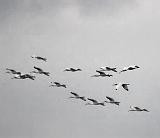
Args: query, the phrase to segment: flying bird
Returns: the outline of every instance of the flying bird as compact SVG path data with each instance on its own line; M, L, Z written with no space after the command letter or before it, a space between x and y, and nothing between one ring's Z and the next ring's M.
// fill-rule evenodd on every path
M69 98L81 99L81 100L86 101L86 100L84 96L80 96L77 93L74 93L74 92L70 92L73 95L72 97L69 97ZM73 96L74 96L74 97Z
M26 78L33 80L35 80L35 76L33 76L29 74L15 74L13 78L10 79L28 79Z
M124 67L119 73L125 72L130 70L134 70L140 68L139 66L135 65L130 65L132 66Z
M73 72L82 71L82 69L78 68L77 69L73 68L67 68L63 71Z
M6 73L18 74L19 75L22 73L13 69L6 68L7 72Z
M118 90L121 85L126 91L129 91L128 85L131 85L129 84L123 83L119 82L121 83L116 84L118 83L112 85L117 87L114 89L117 90Z
M97 73L100 73L92 76L90 77L110 77L114 76L110 74L106 74L106 73L102 71L96 70Z
M53 84L48 87L54 86L53 87L62 87L67 88L65 84L61 84L58 82L50 82L56 84L54 85Z
M47 59L46 58L34 55L33 55L30 57L40 60L47 62Z
M86 105L98 105L105 106L105 101L103 102L98 102L97 100L89 98L87 98L88 100L92 102L93 103L86 103Z
M130 106L130 110L128 111L137 111L142 112L140 111L150 112L146 109L142 109L138 107L136 107Z
M108 67L100 67L101 70L99 71L110 71L117 72L116 68Z
M44 70L38 67L34 66L34 69L38 70L36 71L32 71L31 73L43 74L47 76L50 76L50 73L48 72L42 71Z
M105 97L110 101L106 101L104 102L109 103L119 105L121 103L116 101L112 98L107 96Z

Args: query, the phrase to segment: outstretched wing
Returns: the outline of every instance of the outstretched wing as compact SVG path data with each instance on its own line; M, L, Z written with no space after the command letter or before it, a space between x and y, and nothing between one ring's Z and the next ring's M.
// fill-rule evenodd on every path
M44 71L40 68L34 66L34 70L35 69L39 71L42 72Z
M138 107L133 107L137 110L142 110Z
M143 111L150 112L146 109L143 109Z
M113 98L106 96L106 98L113 102L115 100Z
M129 91L128 86L130 84L122 84L122 86L125 90Z
M110 68L111 71L116 72L118 71L116 69L118 68Z
M11 69L7 68L5 69L12 72L17 72L13 69Z
M72 68L69 69L72 71L76 71L76 69Z
M37 59L45 61L47 61L47 59L39 56L37 56Z
M94 103L99 103L97 101L93 99L87 98L89 100L93 102Z
M98 70L95 71L97 72L101 75L107 75L103 72Z
M58 82L54 82L54 84L59 85L61 84Z
M71 92L70 93L77 97L79 97L79 95L77 93Z

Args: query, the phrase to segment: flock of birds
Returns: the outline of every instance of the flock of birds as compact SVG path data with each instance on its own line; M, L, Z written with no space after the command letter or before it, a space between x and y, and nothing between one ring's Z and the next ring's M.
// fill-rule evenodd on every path
M6 68L7 72L5 72L11 74L15 75L10 79L28 79L35 80L36 77L35 74L42 74L48 76L50 76L50 72L45 71L42 69L38 67L34 66L34 68L35 70L29 73L24 73L17 71L13 69ZM79 99L85 102L88 101L85 105L98 105L105 106L106 103L114 104L119 106L120 102L118 101L117 101L111 97L107 96L106 97L107 100L100 102L94 99L90 98L86 98L85 96L81 96L78 94L74 92L70 92L70 93L72 96L68 98L70 98ZM106 74L106 71L115 72L115 73L120 73L128 71L131 71L140 68L139 66L134 65L127 67L125 67L119 72L116 69L118 68L106 67L102 67L98 70L95 71L99 74L96 74L90 77L110 77L114 76L110 74ZM131 85L129 84L120 82L112 85L115 86L115 90L118 90L121 86L124 90L129 91L128 85ZM130 106L130 109L127 111L134 111L143 112L141 111L150 112L146 109L137 107L138 106ZM48 86L51 87L60 87L67 88L67 86L58 82L50 82L52 83ZM75 72L82 71L82 69L78 68L67 68L63 71L68 72ZM47 62L47 58L46 58L39 56L34 55L30 57L32 58L46 62Z

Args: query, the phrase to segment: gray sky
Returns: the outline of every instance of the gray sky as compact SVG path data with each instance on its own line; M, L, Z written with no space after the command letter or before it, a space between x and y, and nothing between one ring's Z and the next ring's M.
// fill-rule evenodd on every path
M160 104L159 97L160 81L158 72L160 68L159 55L159 46L160 20L159 16L160 12L159 6L160 2L157 0L93 0L29 0L0 0L0 64L0 90L0 137L5 138L98 138L152 138L158 138L160 134L160 110L159 106ZM38 76L35 81L25 80L11 80L9 75L4 73L6 67L15 69L24 72L32 71L34 65L38 66L52 73L52 77ZM112 105L107 105L104 107L85 106L83 102L75 100L68 100L70 90L76 92L87 97L91 97L102 101L105 100L105 96L110 96L122 102L119 107ZM104 66L114 66L120 69L126 66L135 64L139 65L141 69L131 72L127 72L122 75L116 75L112 78L91 78L90 76L95 74L95 70L99 67ZM126 92L122 91L114 92L112 84L120 81L130 83L130 91ZM151 113L127 113L130 105L140 106L148 109ZM68 89L48 88L49 82L53 80L68 84ZM63 69L67 67L78 67L83 69L83 72L75 73L64 73ZM34 54L41 55L48 58L48 63L36 61L29 57Z

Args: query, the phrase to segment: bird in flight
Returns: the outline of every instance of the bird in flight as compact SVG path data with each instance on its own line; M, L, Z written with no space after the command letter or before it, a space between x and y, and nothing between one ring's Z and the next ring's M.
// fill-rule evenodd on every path
M103 102L98 102L97 100L89 98L87 98L88 100L92 102L93 103L87 103L84 105L98 105L105 106L105 101Z
M30 74L24 74L20 73L22 74L15 74L13 78L10 79L24 79L29 78L27 79L35 80L35 76L34 76Z
M31 58L33 58L47 62L47 59L43 57L34 55L32 55Z
M115 90L118 90L121 85L126 91L129 91L128 85L131 85L129 84L123 83L119 82L121 83L116 84L118 83L113 84L113 86L117 86L115 88Z
M74 96L72 96L68 98L80 99L84 101L86 101L85 97L84 96L80 96L76 93L72 92L69 92Z
M130 65L132 66L125 67L118 73L120 73L133 70L140 68L139 66L135 65Z
M74 72L81 71L83 70L79 68L75 69L77 68L67 68L63 71Z
M58 82L52 82L50 82L55 84L53 86L53 84L48 87L62 87L67 88L65 84L62 84Z
M106 74L106 73L102 71L96 70L97 74L98 73L100 74L93 75L90 77L111 77L114 76L110 74Z
M106 101L104 102L109 103L119 105L121 103L116 101L112 98L107 96L105 97L110 101Z
M136 111L143 112L141 111L150 112L146 109L142 109L138 107L136 107L130 106L130 110L128 111Z
M105 66L107 67L100 67L100 71L110 71L117 72L116 68L109 67Z
M7 72L6 73L18 74L19 75L22 73L13 69L6 68Z
M34 70L35 69L38 71L33 71L30 73L34 73L43 74L47 76L50 76L50 73L48 72L43 71L41 68L34 66Z

